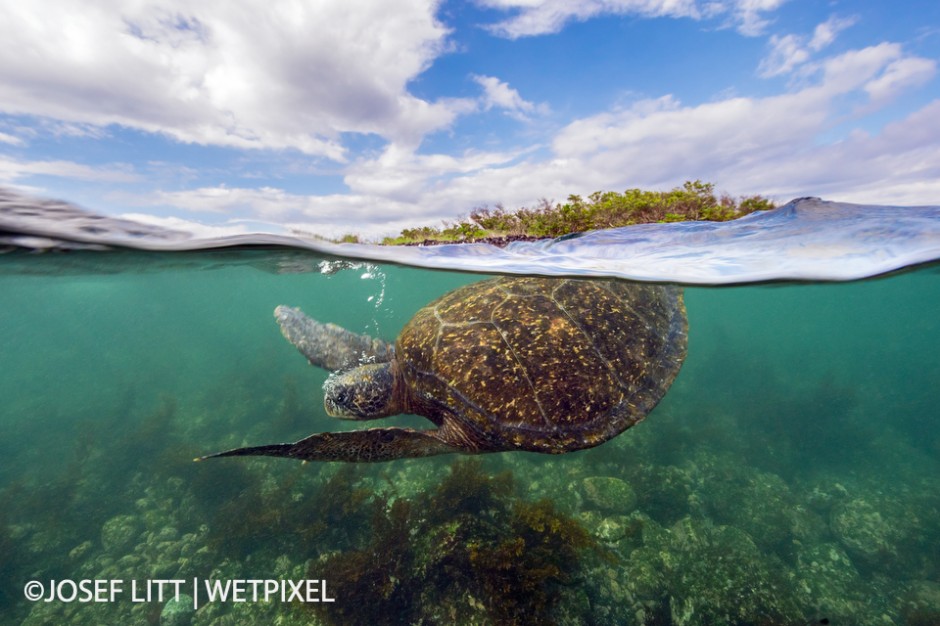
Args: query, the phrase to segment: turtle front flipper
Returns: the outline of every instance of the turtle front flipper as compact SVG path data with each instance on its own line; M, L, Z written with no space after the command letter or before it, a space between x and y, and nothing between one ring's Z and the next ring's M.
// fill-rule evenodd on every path
M364 363L379 363L391 361L394 349L387 342L365 335L357 334L330 323L321 323L307 316L299 309L281 305L276 308L274 314L284 336L290 342L308 359L310 363L330 371L340 371L349 369Z
M284 457L310 461L377 462L408 458L423 457L467 451L450 445L437 437L434 431L422 431L392 427L334 433L318 433L291 444L275 444L235 449L194 459L198 461L210 458L233 456L250 456L254 455Z

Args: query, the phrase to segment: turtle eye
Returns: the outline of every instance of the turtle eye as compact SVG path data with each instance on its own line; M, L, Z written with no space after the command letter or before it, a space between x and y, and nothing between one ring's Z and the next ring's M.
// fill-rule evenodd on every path
M335 393L335 404L346 406L349 400L349 394L347 390L343 390Z

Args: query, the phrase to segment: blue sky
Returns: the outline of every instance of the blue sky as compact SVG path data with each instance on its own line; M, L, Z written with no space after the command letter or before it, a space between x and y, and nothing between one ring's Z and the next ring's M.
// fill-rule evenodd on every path
M688 179L706 179L732 195L761 193L781 202L805 195L865 203L940 204L940 4L935 1L667 0L480 0L476 2L308 0L138 0L45 0L38 2L0 1L0 184L73 201L92 209L172 226L197 224L236 232L270 221L324 235L396 233L404 225L434 224L495 202L513 208L579 193L636 187L669 189Z

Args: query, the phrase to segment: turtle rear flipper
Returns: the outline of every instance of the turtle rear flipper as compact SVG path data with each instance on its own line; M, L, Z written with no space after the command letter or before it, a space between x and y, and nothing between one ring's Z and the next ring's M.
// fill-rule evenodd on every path
M375 462L461 452L467 451L452 446L435 436L435 431L422 431L393 427L334 433L318 433L291 444L275 444L235 449L194 459L198 461L210 458L233 456L251 456L255 455L283 457L312 461Z
M364 363L379 363L391 361L393 354L393 347L386 342L366 335L357 334L331 323L321 323L307 316L299 309L281 305L276 308L274 314L284 336L292 344L314 365L330 371L341 371L350 369Z

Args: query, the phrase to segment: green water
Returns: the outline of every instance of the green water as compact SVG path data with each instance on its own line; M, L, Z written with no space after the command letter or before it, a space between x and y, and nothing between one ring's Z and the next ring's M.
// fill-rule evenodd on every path
M314 369L282 338L271 314L277 304L300 306L312 317L390 339L424 303L479 276L380 266L322 274L276 274L233 264L219 269L55 276L0 275L0 624L221 624L392 623L527 623L526 614L571 624L940 624L940 273L932 268L860 283L686 289L690 343L687 360L673 388L646 421L599 448L569 455L495 454L453 469L454 455L365 466L305 465L282 459L220 459L193 464L193 457L237 446L293 441L313 432L357 427L325 416L322 406L324 372ZM163 601L133 601L130 581L182 579L188 595L194 579L324 579L335 603L205 601L197 611L171 616ZM123 591L111 602L26 601L27 581L122 579ZM423 419L401 415L390 423L423 427ZM565 552L557 542L574 542L584 533L580 548ZM539 518L531 507L547 498Z

